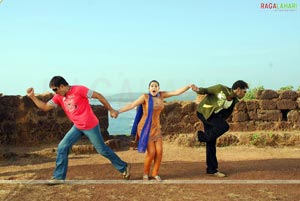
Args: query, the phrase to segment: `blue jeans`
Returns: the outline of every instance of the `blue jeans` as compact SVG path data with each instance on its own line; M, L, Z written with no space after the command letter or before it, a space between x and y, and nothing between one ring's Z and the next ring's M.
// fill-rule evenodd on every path
M54 171L53 177L57 179L65 179L66 177L68 166L68 157L69 151L73 144L74 144L80 139L83 134L87 136L95 148L98 153L110 160L112 164L118 171L122 173L126 170L127 164L127 163L121 160L104 142L103 138L101 134L99 125L98 125L92 129L88 130L80 130L73 125L71 129L67 132L65 136L61 141L58 146L56 163L56 167Z

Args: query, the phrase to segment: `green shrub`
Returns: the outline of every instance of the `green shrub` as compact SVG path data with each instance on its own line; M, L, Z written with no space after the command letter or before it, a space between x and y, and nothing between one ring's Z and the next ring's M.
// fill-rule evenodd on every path
M264 87L263 86L259 86L257 87L256 87L252 89L250 88L247 92L244 98L244 100L251 100L256 99L256 95L258 91L263 90L264 90Z
M279 90L283 90L281 91L286 90L293 90L294 87L290 85L289 86L285 86L280 88Z

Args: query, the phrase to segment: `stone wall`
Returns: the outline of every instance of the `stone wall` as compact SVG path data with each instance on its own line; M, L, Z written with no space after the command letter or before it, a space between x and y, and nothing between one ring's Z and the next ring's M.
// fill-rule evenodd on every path
M26 146L31 145L43 144L56 141L61 140L67 131L71 128L72 124L66 116L63 110L59 107L56 109L46 112L44 112L36 107L32 100L25 96L0 96L0 145L22 145ZM107 130L108 126L108 111L102 106L92 106L93 110L100 121L101 132L104 138L108 140L109 134ZM48 101L52 98L53 94L39 95L38 98L44 101Z
M34 145L59 141L70 128L72 124L65 115L62 109L58 108L52 111L44 112L37 108L31 100L25 96L0 96L0 145ZM228 120L230 127L230 131L256 131L260 130L293 131L300 129L300 95L294 91L288 91L278 92L271 90L259 91L255 100L247 101L242 101L237 104L232 115ZM193 133L198 130L203 128L201 121L196 117L197 103L201 100L187 101L166 103L161 116L162 131L163 135L170 135L182 133ZM109 125L108 120L108 111L102 106L91 106L100 122L101 132L105 140L109 140L109 134L107 130ZM42 100L47 101L52 98L52 94L47 94L39 97Z
M197 130L202 128L202 124L201 122L196 115L197 105L196 103L191 101L187 102L188 101L184 101L180 102L175 102L165 103L165 105L164 109L161 114L161 117L162 134L165 135L183 133L191 133L196 131Z
M266 130L279 130L286 131L299 130L300 126L300 97L298 93L294 91L282 91L278 92L271 90L265 90L258 93L255 100L247 101L242 101L237 104L233 113L232 117L229 121L231 125L231 130L236 131L243 131Z
M230 131L255 131L259 130L288 131L299 130L300 126L300 95L294 91L281 91L266 90L262 91L259 91L255 100L247 101L240 101L236 106L233 113L227 121L230 125ZM196 113L197 104L203 97L203 96L192 102L178 102L166 103L165 108L161 116L162 130L164 134L190 133L203 128L201 121L197 118Z

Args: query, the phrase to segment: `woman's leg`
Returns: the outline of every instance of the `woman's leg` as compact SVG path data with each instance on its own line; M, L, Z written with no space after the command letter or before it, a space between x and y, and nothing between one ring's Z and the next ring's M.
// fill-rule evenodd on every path
M156 150L154 158L154 164L152 172L152 175L153 177L158 175L159 169L161 164L163 151L163 147L162 138L159 138L155 143L154 141L155 147L155 152Z
M155 150L155 143L153 141L149 141L147 146L147 150L144 162L144 175L149 175L150 171L150 168L153 160L155 156L156 151Z
M54 172L53 177L57 179L65 179L66 177L68 166L68 157L69 151L73 144L74 144L81 138L82 134L82 132L74 126L66 133L66 134L59 144L58 147L57 151L56 166Z

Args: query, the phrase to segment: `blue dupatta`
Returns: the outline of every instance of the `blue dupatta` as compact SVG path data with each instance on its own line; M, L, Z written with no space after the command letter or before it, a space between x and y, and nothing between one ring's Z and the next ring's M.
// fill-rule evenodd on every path
M149 136L151 128L152 121L153 107L153 99L151 94L149 94L148 105L148 114L144 125L142 129L138 143L138 152L140 153L144 153L146 150L148 144ZM138 124L143 115L143 109L142 105L139 105L137 109L136 117L135 118L131 132L131 136L136 136Z

